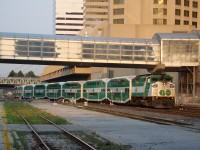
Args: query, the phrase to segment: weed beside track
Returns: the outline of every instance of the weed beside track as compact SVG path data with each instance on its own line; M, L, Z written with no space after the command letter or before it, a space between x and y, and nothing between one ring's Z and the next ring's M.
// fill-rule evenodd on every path
M48 122L43 119L42 119L36 115L35 115L31 112L26 109L29 109L45 117L55 123L59 125L64 124L70 124L66 120L61 118L62 117L54 116L46 112L36 108L32 106L27 103L19 102L4 102L3 106L4 106L6 112L7 124L24 124L24 122L19 116L14 109L19 110L28 121L32 124L49 124Z

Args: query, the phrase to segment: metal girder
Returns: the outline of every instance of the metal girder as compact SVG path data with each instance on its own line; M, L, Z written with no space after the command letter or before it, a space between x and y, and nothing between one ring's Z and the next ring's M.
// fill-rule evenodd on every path
M0 78L0 84L3 85L22 85L33 84L37 84L41 83L41 82L40 78L13 78L9 77L11 78Z

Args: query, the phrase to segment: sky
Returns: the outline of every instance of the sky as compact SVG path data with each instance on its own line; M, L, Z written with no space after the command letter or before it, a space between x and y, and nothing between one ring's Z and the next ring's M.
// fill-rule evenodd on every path
M55 0L0 0L0 32L6 32L23 33L44 34L53 34L53 1ZM7 77L11 70L13 70L17 73L20 69L23 73L25 73L31 70L35 72L36 75L41 75L42 71L45 66L43 65L35 65L13 64L4 64L0 63L0 77Z

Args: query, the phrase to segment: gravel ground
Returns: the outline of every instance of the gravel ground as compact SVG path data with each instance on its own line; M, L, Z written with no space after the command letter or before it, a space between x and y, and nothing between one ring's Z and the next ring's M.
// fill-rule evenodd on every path
M46 144L52 148L50 149L59 150L81 150L81 147L75 143L68 139L64 136L60 134L45 134L41 135L41 138L44 139L45 143L48 143ZM32 134L28 134L27 133L26 138L28 142L28 145L31 150L37 150L38 148L38 146L36 142L35 142L33 137Z
M84 128L91 130L95 132L101 136L111 140L115 142L118 142L125 145L131 145L134 150L158 150L163 149L161 150L177 149L186 150L190 149L195 150L199 150L200 146L200 133L189 129L183 128L174 125L160 125L153 123L146 122L137 120L114 116L106 114L85 110L80 109L68 106L64 106L59 104L57 105L53 105L50 103L46 103L32 102L31 104L36 107L40 108L48 112L62 117L76 125L79 125Z

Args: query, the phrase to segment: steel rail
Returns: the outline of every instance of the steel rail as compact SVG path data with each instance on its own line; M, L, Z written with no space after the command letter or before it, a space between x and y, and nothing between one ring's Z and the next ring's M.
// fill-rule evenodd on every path
M163 119L153 117L149 117L141 115L136 115L128 113L122 112L118 112L114 110L111 110L100 108L88 106L87 105L86 109L98 111L111 114L115 115L129 118L136 119L144 121L152 122L154 123L166 125L171 125L173 124L183 126L188 126L192 124L181 122L175 121Z
M39 116L48 122L49 122L58 128L68 137L72 140L77 142L79 145L88 150L96 150L96 149L84 141L74 135L67 131L63 128L59 126L53 122L46 118L35 112L30 109L28 110Z
M43 148L46 150L51 150L42 139L36 131L26 119L22 116L20 112L15 109L15 110L24 121L28 126L34 134L40 143L42 143Z
M185 117L200 118L200 109L195 109L195 107L188 108L187 106L184 106L183 110L179 110L179 107L178 107L171 109L156 109L136 107L126 106L120 106L114 105L116 106L111 106L117 109L131 110L142 111L156 113L166 114L175 115L179 115ZM98 108L98 105L93 104L89 106L95 106L93 107L97 106ZM110 106L104 106L108 108L109 107L110 109ZM192 110L194 109L197 111Z

